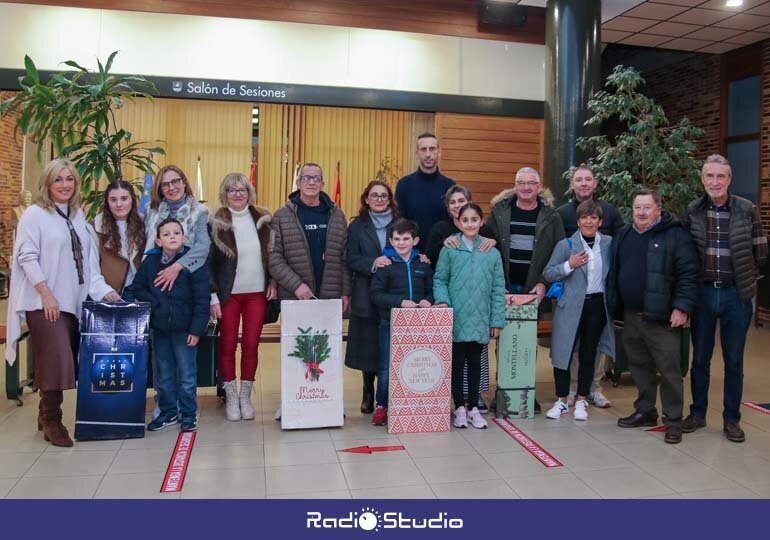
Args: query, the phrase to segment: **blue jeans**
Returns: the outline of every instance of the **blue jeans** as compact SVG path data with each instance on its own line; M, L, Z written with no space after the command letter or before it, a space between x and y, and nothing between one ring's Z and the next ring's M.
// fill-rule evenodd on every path
M525 294L524 285L508 284L506 288L508 294Z
M377 376L377 384L375 397L377 405L382 405L387 407L388 403L389 379L390 353L390 345L391 329L389 321L380 321L379 330L379 352Z
M743 303L735 287L719 289L703 285L700 292L699 303L692 318L693 361L691 371L691 389L693 400L690 410L691 414L705 419L708 405L708 394L710 378L710 365L715 342L717 318L720 325L720 337L724 362L725 375L724 377L723 418L725 422L739 422L743 385L743 355L747 332L751 322L753 311L751 302Z
M183 420L195 420L197 411L197 380L196 347L187 346L187 332L181 332L167 333L154 331L152 336L155 374L154 375L154 385L159 395L160 414L166 418L170 418L177 415L177 405Z

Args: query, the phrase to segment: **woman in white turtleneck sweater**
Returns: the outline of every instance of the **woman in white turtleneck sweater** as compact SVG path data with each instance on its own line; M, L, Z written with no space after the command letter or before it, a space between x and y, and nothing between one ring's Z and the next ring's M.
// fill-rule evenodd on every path
M218 194L222 207L215 213L211 225L211 246L208 261L212 292L211 315L220 320L219 369L226 395L226 416L229 421L252 420L256 414L250 401L258 361L258 347L266 311L267 301L276 298L276 284L268 275L268 252L271 215L266 209L255 207L256 193L244 174L230 172L223 180ZM243 323L241 342L241 386L238 392L236 377L235 356L241 319Z
M104 193L104 201L101 213L97 215L92 224L97 236L98 259L101 273L104 277L104 292L96 297L102 298L112 290L119 295L126 286L130 285L141 261L146 240L145 230L142 218L138 211L138 198L132 185L122 180L116 180L108 185Z

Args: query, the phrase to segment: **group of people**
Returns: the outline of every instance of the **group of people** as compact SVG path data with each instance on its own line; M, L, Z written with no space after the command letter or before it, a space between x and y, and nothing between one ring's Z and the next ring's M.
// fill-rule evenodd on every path
M619 427L656 425L656 371L662 375L661 396L667 443L680 442L682 434L704 426L716 321L720 321L725 368L724 429L729 441L746 439L739 425L744 344L751 317L758 270L767 255L767 241L754 204L728 192L732 170L723 156L709 156L702 168L705 195L692 203L680 221L664 210L657 192L645 189L633 195L633 222L625 225L617 209L593 197L597 184L590 167L580 166L571 175L572 200L556 209L535 168L518 169L513 187L494 197L488 217L472 199L470 191L439 172L440 147L435 135L426 132L417 138L418 169L398 182L394 193L386 182L371 181L361 194L358 214L350 222L324 191L324 173L317 163L304 163L286 204L273 214L256 206L255 190L243 174L227 174L219 189L220 208L212 214L194 198L187 177L177 166L165 166L158 172L146 216L139 216L137 196L130 183L115 181L105 191L102 211L90 225L80 209L79 178L73 163L59 158L46 166L32 205L23 213L17 229L9 305L7 357L12 360L22 324L26 322L35 356L35 379L41 394L38 426L55 446L73 445L61 418L62 391L75 386L78 318L84 299L151 301L154 386L158 394L158 411L146 428L156 431L181 422L183 432L197 429L195 347L210 317L220 320L219 369L226 396L227 420L254 419L251 400L261 333L269 300L339 299L350 318L345 364L363 373L362 411L377 425L387 424L391 309L398 308L451 307L454 312L452 372L453 425L484 429L487 406L481 394L489 388L488 344L505 324L504 308L521 293L535 294L543 307L548 286L561 280L564 292L555 304L551 354L557 398L546 417L558 420L573 408L574 420L587 420L588 405L611 406L600 387L604 357L615 357L613 320L624 321L623 342L639 393L633 414L618 420ZM689 323L692 327L694 356L691 377L693 401L689 416L683 419L683 380L680 365L681 331ZM240 388L236 379L236 347L241 341Z

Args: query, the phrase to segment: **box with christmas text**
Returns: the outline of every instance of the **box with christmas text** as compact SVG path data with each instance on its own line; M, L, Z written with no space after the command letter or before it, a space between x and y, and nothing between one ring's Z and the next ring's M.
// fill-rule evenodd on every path
M501 330L498 342L498 359L496 405L496 414L498 418L534 418L537 339L538 302L536 300L526 304L509 306L506 310L506 326Z
M342 332L342 305L339 299L322 300L282 301L281 309L281 429L294 429L342 426L344 422Z
M391 313L391 349L388 418L388 432L393 434L449 431L451 387L452 337L453 311L449 308L411 308L407 309L393 309Z

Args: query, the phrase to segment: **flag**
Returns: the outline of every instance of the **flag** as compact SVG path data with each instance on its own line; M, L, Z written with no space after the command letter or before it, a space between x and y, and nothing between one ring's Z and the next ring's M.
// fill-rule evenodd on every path
M197 181L196 185L197 191L197 200L203 202L203 187L202 180L201 165L200 156L198 156L197 165Z
M149 204L151 196L150 196L153 186L153 176L151 172L146 172L144 179L143 189L143 193L140 198L139 211L142 215L146 214L147 208Z
M333 200L336 206L341 207L341 194L340 171L340 163L338 160L336 167L336 172L334 189L333 194Z
M293 180L294 182L292 191L296 191L298 188L299 177L301 165L302 164L298 161L295 165L293 176Z
M252 185L252 186L256 187L257 166L257 162L256 161L252 161L251 163L249 180Z

